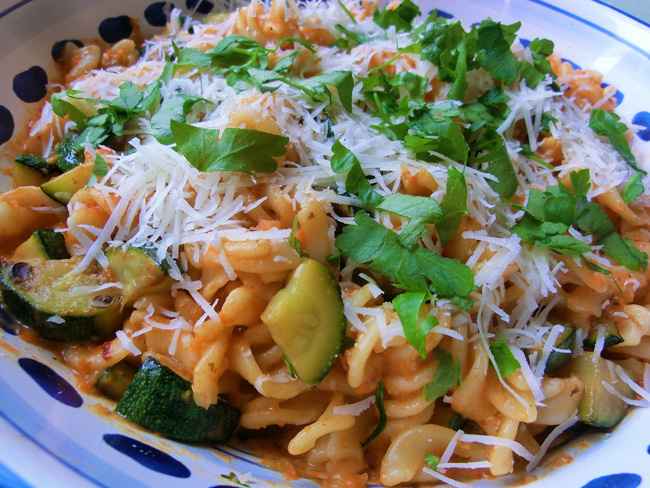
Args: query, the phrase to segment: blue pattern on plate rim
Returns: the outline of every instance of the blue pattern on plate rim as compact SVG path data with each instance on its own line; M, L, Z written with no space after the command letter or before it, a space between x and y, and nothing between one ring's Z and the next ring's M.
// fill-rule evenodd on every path
M108 43L115 43L130 36L133 30L131 18L125 15L104 19L99 26L98 31L102 39Z
M168 454L158 449L148 445L140 441L121 434L104 434L103 439L108 445L147 468L157 472L178 478L189 478L192 472L182 463Z
M581 488L636 488L641 484L642 480L640 475L628 473L619 473L596 478L585 485Z
M135 439L119 434L104 434L103 439L106 444L149 469L178 478L190 478L191 472L183 463L166 453ZM83 403L82 398L68 382L46 365L29 358L20 358L19 364L36 382L49 395L68 406L77 407ZM43 91L47 83L47 75L41 67L35 66L14 77L14 93L22 100L29 103L37 102L44 97ZM105 19L99 26L99 33L106 42L113 43L130 36L132 29L131 19L125 15ZM599 477L588 482L581 488L635 488L641 484L643 477L634 473L619 473ZM611 32L572 13L541 0L528 0L585 24L618 41L646 57L650 58L646 51ZM41 440L33 437L23 425L18 425L8 417L4 411L0 410L0 417L5 419L61 462L98 485L106 486L93 476L67 461L60 453L49 450ZM164 26L170 2L155 2L146 9L144 15L148 23L154 26ZM0 104L0 144L7 142L11 137L15 128L11 111ZM633 123L645 127L637 133L642 140L650 142L650 113L642 110L634 116ZM224 449L217 446L216 450L234 458L264 469L259 463L248 458L249 452L234 448ZM213 10L214 4L207 0L185 0L187 8L201 14L206 14ZM0 464L0 486L4 485L5 477L11 477L11 487L30 488ZM0 18L33 1L23 0L1 12ZM53 44L52 57L57 60L67 40ZM15 331L1 319L7 315L0 309L0 325L5 332L15 335ZM454 18L453 14L439 10L438 15L447 18ZM137 485L126 481L122 474L122 480L116 485L133 486ZM33 423L38 418L47 425L47 420L34 414L29 420ZM8 393L7 386L0 379L0 390ZM619 92L616 96L618 104L622 102L623 94ZM562 59L578 69L578 65L567 59ZM23 415L30 415L31 407L27 407ZM219 488L233 485L215 485L211 488ZM236 455L233 450L239 451L247 456ZM10 401L10 396L5 395L4 401ZM71 40L77 45L82 44L76 40ZM38 428L30 432L38 432Z
M49 395L56 400L68 406L75 408L79 408L83 404L83 400L75 388L51 368L40 362L30 358L19 358L18 363L23 370Z
M5 466L0 463L0 487L5 488L33 488L33 486L27 483L21 479L12 471Z
M47 74L43 68L39 66L33 66L27 70L20 73L16 74L13 80L13 90L17 97L24 102L28 103L32 103L40 101L46 96L47 92L48 79Z

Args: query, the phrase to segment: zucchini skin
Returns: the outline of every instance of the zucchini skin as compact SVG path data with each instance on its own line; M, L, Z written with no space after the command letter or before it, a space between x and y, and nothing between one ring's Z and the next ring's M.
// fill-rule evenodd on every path
M127 419L148 429L174 439L188 442L207 443L218 443L227 441L238 425L241 414L240 410L222 401L212 405L207 410L193 403L191 382L184 379L165 366L161 365L153 356L148 356L145 360L126 391L116 406L116 411Z
M104 338L121 323L121 314L119 310L119 300L115 300L109 307L101 310L77 310L69 314L42 306L37 305L28 300L20 290L12 281L9 275L10 262L0 261L0 293L7 308L18 320L34 329L41 337L47 340L66 342L98 338ZM62 320L54 321L50 320L55 316Z

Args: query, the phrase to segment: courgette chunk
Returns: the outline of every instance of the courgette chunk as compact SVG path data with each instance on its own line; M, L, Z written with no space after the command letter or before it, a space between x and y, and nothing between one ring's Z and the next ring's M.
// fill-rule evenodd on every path
M294 369L299 378L308 385L316 384L324 378L333 365L340 350L346 330L346 321L343 310L340 286L327 267L312 259L303 258L301 264L295 269L286 286L273 297L260 317L268 327L272 337Z
M126 391L116 406L116 411L127 419L148 429L163 434L170 438L188 442L211 443L226 442L237 427L241 413L238 409L222 401L212 405L207 410L194 404L191 383L158 362L153 356L148 356L134 377Z
M122 361L103 371L99 377L95 386L101 393L114 400L119 400L125 393L134 377L136 370L130 365L123 361Z
M564 329L557 337L547 360L544 372L546 374L556 371L569 361L573 349L575 345L576 333L576 328L566 323L562 323ZM541 355L544 346L542 345L531 350L531 352L538 352L538 355ZM560 352L561 350L570 352Z
M13 260L21 260L33 258L52 259L68 259L71 257L67 249L65 239L62 233L49 229L39 229L33 233L29 239L16 248L13 256Z
M171 266L166 259L159 260L156 255L156 250L151 247L120 246L109 249L105 254L108 261L108 267L116 278L122 285L123 305L131 305L140 295L168 291L173 281L168 275Z
M87 185L91 176L94 164L89 162L77 166L56 177L41 185L41 189L49 196L56 201L64 205L68 204L73 195Z
M603 348L606 349L612 346L622 343L624 341L613 321L609 319L602 319L599 323L591 328L583 342L584 347L590 350L594 350L595 348L599 333L599 328L604 327L604 343Z
M65 260L47 260L36 258L17 261L0 261L0 290L4 302L11 313L26 325L30 326L45 339L57 341L74 341L94 338L103 339L118 328L122 323L119 288L114 286L101 286L106 284L99 267L91 265L82 272L72 273L82 257L75 257Z
M12 183L14 187L25 186L39 186L46 181L51 176L53 172L57 171L57 167L41 157L36 155L28 154L16 158L13 167Z
M614 363L606 359L598 357L594 363L594 353L586 352L584 354L571 360L569 367L571 372L583 380L585 387L584 394L578 406L578 417L584 423L592 426L606 428L612 427L622 420L628 408L628 404L605 389L603 382L610 384L620 394L626 398L633 399L633 393L630 387L615 376L613 372Z

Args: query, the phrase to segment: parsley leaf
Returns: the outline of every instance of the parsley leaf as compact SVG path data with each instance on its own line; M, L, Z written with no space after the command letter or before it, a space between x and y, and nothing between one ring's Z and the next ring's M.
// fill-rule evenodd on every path
M109 170L109 168L105 160L100 154L96 154L91 175L87 184L86 187L90 187L97 183L99 179L107 174Z
M589 126L596 134L607 137L614 148L621 156L627 164L637 171L645 175L648 173L642 169L637 165L635 156L631 152L629 145L625 137L625 133L628 128L624 123L619 122L620 117L614 113L611 113L601 109L593 109L590 117Z
M412 28L412 23L415 18L421 14L421 12L418 6L410 0L403 0L396 8L392 9L385 7L381 12L376 10L373 16L373 21L386 30L390 25L394 25L397 31L410 31Z
M424 360L426 357L426 337L429 332L438 322L435 316L430 315L420 320L423 302L432 298L428 292L406 292L395 297L392 302L395 310L401 322L404 332L406 338L409 343L420 355Z
M468 296L474 288L474 277L471 269L455 259L446 258L420 246L408 247L401 243L398 235L375 221L364 212L358 212L355 216L356 225L347 225L336 239L335 244L340 251L359 263L366 264L370 270L378 272L407 291L428 292L448 298L465 309L469 309L474 301Z
M284 156L289 139L285 137L250 129L225 128L219 139L219 130L204 129L172 120L170 126L173 137L178 149L188 160L195 167L200 171L206 172L227 170L244 172L250 174L254 171L266 173L274 172L277 168L277 164L273 157Z
M427 197L415 196L404 194L392 194L385 197L376 207L379 210L385 210L396 214L405 217L425 223L434 223L443 216L443 210L434 198Z
M500 373L501 377L505 378L519 369L520 369L521 365L513 355L501 331L499 331L500 338L495 341L489 341L489 348L496 363L493 367L497 368Z
M332 96L331 91L326 87L329 85L335 87L340 101L347 112L352 112L352 93L354 86L354 80L351 72L338 70L318 74L310 78L302 80L295 80L285 79L285 82L294 87L300 89L313 99L317 99L322 96L327 96L331 102Z
M366 178L359 161L356 157L353 152L348 149L338 140L332 146L333 155L331 159L331 164L332 170L336 173L342 173L348 171L346 179L346 190L358 196L360 200L364 203L373 205L379 203L383 197L375 191Z
M482 21L478 28L478 33L477 48L483 51L484 56L482 65L490 74L496 80L503 81L505 85L509 85L515 82L519 74L519 61L511 51L510 46L514 40L515 35L521 24L520 22L509 25L505 25L495 22L488 18Z
M171 144L174 139L170 127L171 120L182 123L186 123L186 115L197 102L205 100L201 97L183 94L177 94L164 98L158 111L152 116L151 121L152 134L161 144Z
M495 176L497 180L489 180L488 182L492 189L507 199L513 196L516 192L519 184L514 167L510 158L505 141L491 126L481 129L484 133L483 137L476 143L471 145L470 149L474 151L479 150L488 150L480 156L472 157L467 160L471 163L482 163L489 162L488 167L484 171Z
M379 421L377 426L373 432L369 436L361 445L363 447L366 445L379 435L384 429L386 425L387 421L387 416L385 410L383 399L384 395L384 382L379 382L375 395L377 408L379 413Z
M427 452L425 454L425 462L429 468L433 470L433 471L437 471L437 468L440 461L439 457Z
M621 196L626 204L627 205L636 198L644 193L645 189L643 183L641 175L639 173L635 173L628 181L621 192Z
M441 239L442 245L445 246L456 234L459 228L463 215L469 215L467 208L467 198L468 194L464 174L453 167L448 168L448 178L446 186L446 193L441 205L444 215L436 221L436 228Z
M459 383L461 375L460 364L458 360L455 361L452 355L440 347L436 346L433 351L434 356L439 363L434 374L432 382L427 384L423 388L423 394L427 402L431 401L443 396L453 387Z

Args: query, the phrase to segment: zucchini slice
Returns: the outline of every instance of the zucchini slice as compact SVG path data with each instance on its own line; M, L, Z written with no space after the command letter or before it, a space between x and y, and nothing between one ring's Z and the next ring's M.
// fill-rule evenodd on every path
M584 348L594 351L598 337L598 332L599 326L604 326L604 343L603 348L606 349L612 346L622 343L624 341L613 321L609 319L601 319L597 325L592 326L583 342Z
M559 334L553 346L556 349L572 351L575 345L576 333L576 328L566 323L560 322L564 327L564 331ZM544 372L546 374L556 371L569 361L571 353L567 353L551 350L547 360ZM537 351L541 355L544 345L533 348L530 353Z
M94 162L89 162L77 166L56 177L41 185L41 189L50 197L60 203L66 205L75 193L85 187L89 182L94 166Z
M585 387L584 394L578 406L578 416L583 423L598 427L607 428L616 425L624 416L629 406L625 402L605 389L602 382L607 382L612 386L624 397L632 399L633 393L630 387L614 376L613 369L614 363L604 358L598 358L594 363L594 353L586 352L584 354L571 360L569 364L570 371L583 380Z
M49 178L53 172L57 171L57 167L53 164L48 163L45 159L39 156L28 154L16 158L13 167L12 183L14 187L25 186L39 186Z
M222 401L212 405L207 410L194 404L191 383L160 363L152 356L148 355L115 408L117 412L131 421L148 429L165 435L170 438L188 442L211 443L225 442L236 429L241 414L240 410Z
M33 258L40 258L48 260L53 259L57 260L62 259L68 259L71 257L67 249L63 234L50 229L41 229L34 232L30 238L19 246L15 251L13 256L13 260L21 260Z
M122 285L123 304L128 305L132 304L141 295L154 292L168 290L173 280L167 275L171 268L167 260L159 260L156 255L156 249L151 247L120 246L109 249L105 254L108 261L108 267L116 278Z
M72 274L81 257L74 257L66 260L47 260L36 258L19 261L0 261L0 291L5 304L11 313L26 325L30 326L45 339L57 341L74 341L95 338L101 339L117 329L122 323L119 288L113 286L102 287L105 283L100 269L91 265L83 272Z
M56 165L62 172L66 172L84 163L84 148L77 146L76 142L79 136L78 132L68 131L61 141L55 146L55 151L59 158L56 163Z
M118 400L124 395L135 375L136 369L124 361L122 361L103 371L99 377L95 386L101 393L114 400Z
M312 259L303 258L301 263L294 271L285 287L274 295L261 317L263 321L268 327L273 339L278 345L300 379L308 385L316 384L324 378L334 363L341 348L347 325L343 310L340 286L327 267Z

